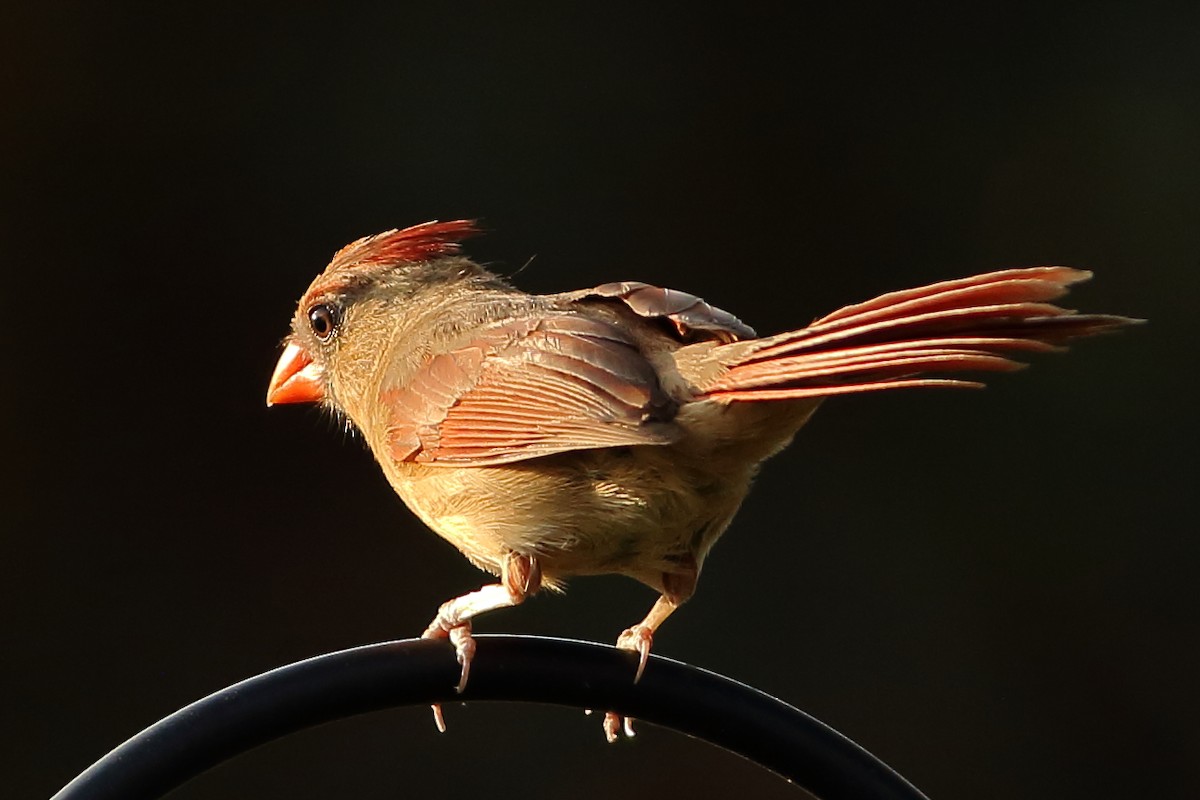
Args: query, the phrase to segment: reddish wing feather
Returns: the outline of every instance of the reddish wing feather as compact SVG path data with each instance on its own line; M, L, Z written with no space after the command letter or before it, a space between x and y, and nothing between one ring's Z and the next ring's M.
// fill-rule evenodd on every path
M613 282L589 289L566 293L559 297L572 303L594 299L620 301L640 316L652 319L662 319L670 323L679 339L688 342L705 339L727 342L755 338L756 332L732 314L709 304L700 298L681 291L659 287L640 282Z
M403 387L384 390L380 399L392 409L390 434L394 459L445 465L496 465L570 450L641 444L667 444L675 438L676 428L667 421L675 409L659 388L655 372L629 340L609 324L582 317L566 315L542 319L510 320L489 328L465 346L433 358Z

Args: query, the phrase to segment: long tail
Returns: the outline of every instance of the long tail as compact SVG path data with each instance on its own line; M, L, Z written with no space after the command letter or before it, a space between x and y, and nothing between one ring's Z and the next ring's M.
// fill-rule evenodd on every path
M807 398L908 387L981 387L980 382L936 375L967 371L1011 371L1025 366L1009 357L1014 352L1060 351L1068 340L1116 330L1142 321L1113 315L1078 314L1050 303L1067 293L1069 285L1089 279L1092 273L1064 267L1042 267L994 272L893 293L835 311L803 329L715 347L710 354L720 366L698 387L710 398L741 401Z

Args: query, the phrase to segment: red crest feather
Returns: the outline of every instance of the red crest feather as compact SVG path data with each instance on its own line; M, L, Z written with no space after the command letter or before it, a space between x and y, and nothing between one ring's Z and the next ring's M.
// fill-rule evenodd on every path
M441 256L454 255L461 252L460 241L480 233L475 220L456 220L447 222L431 221L399 230L392 230L359 239L337 251L327 271L336 271L353 266L357 267L422 261Z

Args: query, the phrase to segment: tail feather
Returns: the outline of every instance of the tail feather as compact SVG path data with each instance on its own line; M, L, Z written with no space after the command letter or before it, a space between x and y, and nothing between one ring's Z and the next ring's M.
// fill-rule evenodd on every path
M1138 321L1111 315L1081 315L1048 302L1063 296L1070 285L1090 278L1089 272L1062 267L1042 267L1001 271L889 294L864 303L848 306L822 318L806 328L760 339L732 343L714 348L712 355L721 368L699 387L709 397L727 400L766 400L813 397L889 389L927 386L980 387L979 382L926 375L968 371L1011 371L1025 366L1008 356L1014 351L1036 352L1058 350L1066 341L1123 327Z
M816 321L813 326L849 321L874 312L884 311L890 316L952 306L991 305L1038 300L1053 300L1065 295L1070 285L1088 280L1092 277L1092 272L1065 267L1037 267L992 272L961 279L940 282L913 289L887 293L869 301L844 307Z
M737 371L736 384L727 387L741 391L757 388L777 388L781 385L807 381L825 383L850 376L858 380L869 380L873 376L885 379L897 376L952 371L1012 371L1022 367L1019 363L1000 356L970 351L938 350L925 350L915 348L890 357L872 356L850 357L834 360L815 360L790 358L751 364Z
M984 384L980 382L954 379L901 379L898 380L823 386L804 388L773 389L740 391L733 390L710 393L709 397L726 401L748 401L789 400L811 398L821 398L838 395L904 388L983 388Z

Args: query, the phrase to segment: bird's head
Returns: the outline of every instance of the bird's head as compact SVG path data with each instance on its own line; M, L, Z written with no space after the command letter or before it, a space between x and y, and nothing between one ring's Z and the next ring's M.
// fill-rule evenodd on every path
M459 220L446 222L430 222L400 230L393 230L360 239L339 250L324 271L315 279L299 301L282 354L271 378L266 398L267 406L290 403L321 403L343 410L351 386L361 386L379 363L397 323L417 296L449 283L491 274L460 256L460 241L479 232L474 221Z

